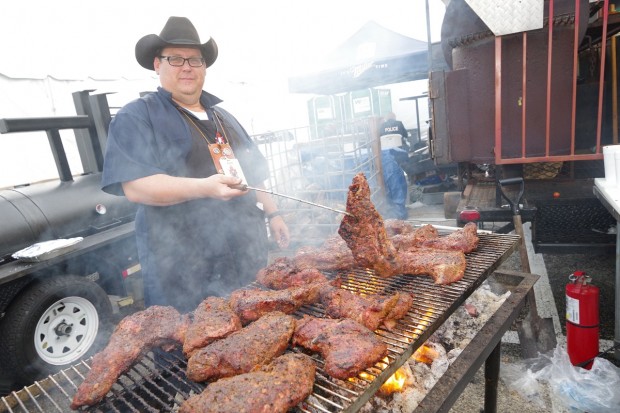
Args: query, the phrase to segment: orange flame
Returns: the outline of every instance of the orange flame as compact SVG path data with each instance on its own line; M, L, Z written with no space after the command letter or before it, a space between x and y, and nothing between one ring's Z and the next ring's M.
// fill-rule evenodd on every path
M396 392L400 392L403 388L406 382L407 376L403 368L401 367L383 384L379 390L380 395L385 396L391 395Z
M423 345L417 349L412 356L415 360L424 363L428 365L432 364L433 361L439 357L439 353L432 348L426 345Z

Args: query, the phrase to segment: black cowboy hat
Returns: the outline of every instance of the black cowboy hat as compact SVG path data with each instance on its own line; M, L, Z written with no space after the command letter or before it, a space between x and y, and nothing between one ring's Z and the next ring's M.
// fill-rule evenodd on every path
M171 16L168 20L161 32L159 36L155 34L150 34L143 37L137 42L135 49L136 58L139 64L143 67L150 70L154 70L153 61L158 51L168 46L179 46L194 47L200 49L202 56L205 60L206 67L211 66L216 60L218 53L217 43L211 38L208 42L201 44L198 34L194 26L188 18Z

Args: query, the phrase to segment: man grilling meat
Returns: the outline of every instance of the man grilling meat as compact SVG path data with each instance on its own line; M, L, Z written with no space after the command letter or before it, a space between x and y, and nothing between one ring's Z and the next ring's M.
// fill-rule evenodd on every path
M216 106L222 100L202 90L207 70L217 59L218 49L213 38L202 44L194 25L185 17L170 17L159 35L149 34L138 40L135 49L136 59L141 66L158 74L161 86L156 91L129 103L117 113L110 125L102 182L102 190L117 195L123 195L139 205L136 217L136 237L145 286L145 305L171 305L184 312L193 310L205 297L225 295L253 281L257 271L266 265L268 248L265 216L269 219L271 233L280 247L288 246L289 232L270 195L240 189L242 184L261 187L268 176L267 162L238 121L228 112Z

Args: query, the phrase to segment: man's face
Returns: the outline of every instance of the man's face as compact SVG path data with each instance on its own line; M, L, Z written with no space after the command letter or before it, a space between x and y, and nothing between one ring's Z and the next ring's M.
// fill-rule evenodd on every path
M191 67L186 60L182 66L175 67L169 64L168 60L155 57L154 64L155 71L159 74L161 86L176 97L184 101L183 97L195 97L199 96L204 84L206 72L206 67L204 64L199 67ZM202 57L199 49L183 47L166 47L160 52L160 56L179 56L185 58L200 58Z

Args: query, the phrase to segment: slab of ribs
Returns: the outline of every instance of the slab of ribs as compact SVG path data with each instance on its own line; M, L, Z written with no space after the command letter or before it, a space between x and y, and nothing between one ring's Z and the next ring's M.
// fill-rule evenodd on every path
M477 227L475 223L471 222L466 224L463 228L458 230L443 237L439 237L438 231L431 225L425 225L417 229L412 227L411 232L406 232L396 233L389 238L399 252L424 248L454 251L459 251L466 254L476 250L479 242L477 234ZM389 226L385 227L389 232Z
M93 357L90 370L76 392L71 404L71 409L76 409L81 406L94 404L100 401L108 392L121 374L129 369L139 357L152 348L157 346L183 343L189 323L189 316L180 314L174 307L162 306L151 306L142 311L127 316L120 321L111 336L107 346Z
M295 327L295 318L280 312L272 312L267 314L240 330L210 344L196 351L188 360L186 376L191 380L199 382L221 378L249 372L263 365L267 364L276 357L284 353L288 346Z
M298 264L287 257L278 257L270 265L258 271L256 278L259 283L271 289L280 290L290 287L299 286L317 282L328 282L327 277L318 270L322 267L304 267Z
M355 261L350 249L344 240L337 234L335 234L327 239L321 247L314 247L310 246L302 247L297 250L293 259L293 263L297 268L309 270L310 269L318 269L328 271L346 270L355 266Z
M349 187L347 199L346 210L349 214L344 216L338 229L338 233L346 243L353 255L355 263L361 267L373 269L378 275L386 277L401 273L397 267L395 261L397 250L389 240L381 217L371 200L371 191L363 173L358 173Z
M323 285L328 286L328 281L320 283L314 283L298 286L294 286L279 290L262 290L257 288L241 289L236 290L231 293L229 302L232 309L239 317L243 326L260 318L264 315L274 311L279 311L290 315L303 305L316 303L319 299L320 291Z
M342 219L338 232L351 250L355 263L362 267L374 269L376 274L383 277L389 277L397 274L430 275L437 284L447 284L458 281L463 277L466 266L465 251L470 252L477 247L478 241L475 224L468 224L467 228L455 232L444 240L429 228L425 228L419 231L400 231L395 242L388 236L388 232L380 215L375 208L370 196L370 189L363 173L358 173L349 188L347 200L347 215Z
M228 300L218 297L206 297L193 312L193 318L188 327L183 345L183 352L188 358L198 349L202 348L216 340L227 336L233 332L240 330L243 327L240 319L230 306Z
M333 319L348 318L356 321L373 331L377 329L383 324L387 327L393 328L397 320L404 317L413 303L413 296L405 292L398 292L392 295L374 294L369 294L362 296L345 289L332 287L323 289L321 295L321 302L325 308L325 315Z
M221 379L208 385L202 393L189 398L180 406L179 413L243 412L248 413L283 413L296 406L312 393L315 377L315 365L309 356L302 354L288 353L278 357L269 364L255 371Z
M388 352L387 346L375 333L356 321L349 319L333 319L321 318L305 315L301 320L297 320L295 331L293 337L293 344L301 346L309 350L320 353L325 361L324 371L334 378L345 379L355 376L367 368L373 365L385 357Z

